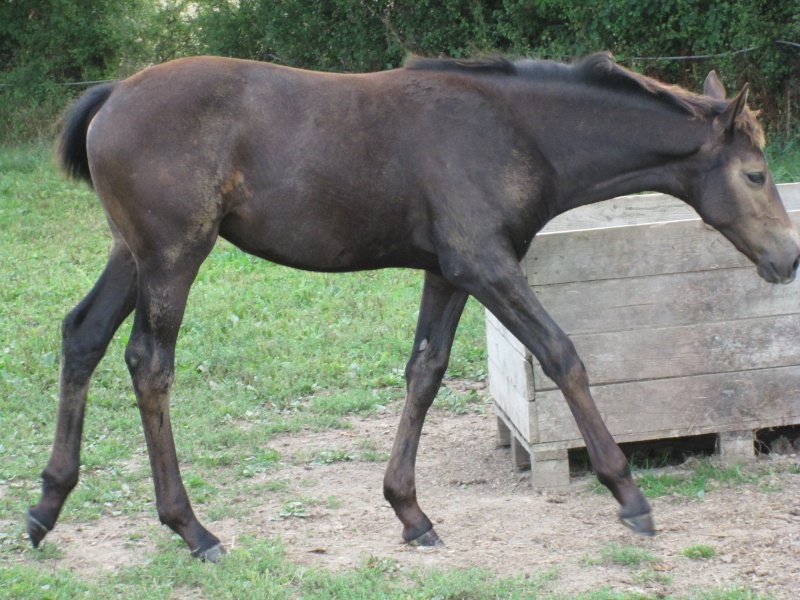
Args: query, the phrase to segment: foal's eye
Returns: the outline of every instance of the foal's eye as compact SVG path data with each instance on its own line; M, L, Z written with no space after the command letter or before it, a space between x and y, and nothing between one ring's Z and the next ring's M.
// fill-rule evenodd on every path
M765 183L765 174L761 172L755 172L751 173L747 173L747 177L752 183L760 185Z

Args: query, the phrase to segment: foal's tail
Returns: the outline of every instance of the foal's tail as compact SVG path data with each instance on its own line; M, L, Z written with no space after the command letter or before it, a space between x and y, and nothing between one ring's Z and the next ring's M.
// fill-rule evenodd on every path
M100 85L90 89L79 99L67 109L61 120L62 131L59 137L57 148L57 159L61 168L69 177L86 181L92 183L87 154L87 132L89 124L101 107L108 99L115 87L114 83Z

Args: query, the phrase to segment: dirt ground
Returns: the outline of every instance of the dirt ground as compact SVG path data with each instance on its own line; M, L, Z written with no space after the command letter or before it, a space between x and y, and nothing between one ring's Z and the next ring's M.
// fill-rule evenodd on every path
M264 504L242 519L206 523L229 549L237 546L237 536L255 531L265 536L280 534L291 562L337 569L354 568L371 556L411 568L484 567L503 575L534 574L551 569L547 591L567 594L583 592L606 586L615 591L643 592L654 595L692 595L699 589L745 586L780 599L796 598L800 587L800 478L797 454L769 455L746 468L760 472L775 471L761 476L758 483L719 488L700 498L669 496L652 500L659 535L651 539L635 536L616 521L616 502L589 489L588 478L578 478L566 493L533 493L528 473L512 472L508 448L496 447L495 416L489 410L484 414L455 415L433 411L426 423L419 456L417 486L422 507L432 519L446 545L433 549L414 549L400 543L400 525L381 493L384 461L369 462L358 460L316 464L290 459L322 448L358 453L368 438L376 452L389 454L398 418L396 414L352 420L353 428L347 431L305 432L273 438L270 443L288 462L282 469L262 475L262 479L290 480L290 488L300 497L322 499L304 506L306 517L289 515L277 494L265 495ZM88 525L61 524L48 536L64 553L58 565L87 574L145 560L147 554L128 543L133 532L141 531L143 549L156 526L119 517L108 517ZM601 551L613 544L643 548L656 557L654 562L629 567L600 560ZM698 543L713 546L716 556L696 561L682 555L683 550Z

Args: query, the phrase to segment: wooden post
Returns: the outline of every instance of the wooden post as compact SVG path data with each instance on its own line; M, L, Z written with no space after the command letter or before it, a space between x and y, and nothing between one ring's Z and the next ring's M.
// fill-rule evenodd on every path
M752 430L746 430L742 431L736 431L722 432L718 434L718 441L717 448L719 456L726 462L748 461L754 459L755 452L754 447L754 434Z
M570 480L568 453L567 449L558 449L552 450L532 451L531 475L532 485L533 489L548 489L561 488L569 486Z
M529 453L525 447L513 434L511 437L511 448L512 468L515 470L528 470L531 466L531 461Z
M503 419L499 416L497 416L497 447L507 447L511 445L511 440L512 434L510 429Z

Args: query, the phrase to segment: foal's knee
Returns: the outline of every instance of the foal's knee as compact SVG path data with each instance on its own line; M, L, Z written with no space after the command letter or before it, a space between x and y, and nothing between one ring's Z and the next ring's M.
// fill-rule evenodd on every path
M157 501L157 512L160 523L169 527L174 531L179 533L181 529L187 526L191 521L195 519L191 506L185 494L177 496L164 495Z
M79 480L79 463L76 461L62 466L57 469L51 464L46 467L41 474L41 478L43 482L43 488L45 492L50 492L54 493L60 497L65 498L76 486Z
M410 359L406 366L405 373L408 391L414 397L430 397L431 402L437 391L448 365L448 357L446 352L430 352L426 349L422 349Z
M169 392L174 378L174 367L171 354L159 347L153 342L140 336L132 336L125 352L125 360L135 388L142 409L146 409L148 402Z
M584 365L569 338L565 336L556 338L547 345L541 357L537 357L545 374L563 390L572 389L578 389L588 387L588 376Z

